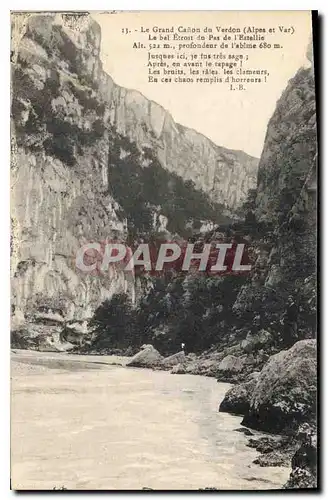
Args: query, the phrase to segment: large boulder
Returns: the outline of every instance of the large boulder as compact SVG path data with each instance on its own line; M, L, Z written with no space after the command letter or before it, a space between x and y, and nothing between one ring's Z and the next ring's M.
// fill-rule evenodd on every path
M200 356L197 356L191 353L185 356L184 360L173 366L171 373L176 374L180 374L184 373L188 374L201 375L211 377L218 377L218 368L221 361L226 357L231 358L231 357L226 356L225 351L206 353ZM227 379L227 374L222 374L223 379Z
M243 358L232 355L228 355L218 364L217 369L217 374L218 381L225 381L230 382L236 381L245 364L245 359Z
M163 359L162 363L161 364L163 367L168 369L171 368L180 363L184 363L186 360L187 359L185 354L184 351L180 351L180 352L174 354Z
M301 423L312 419L316 412L317 356L316 341L312 339L296 342L289 350L280 352L272 356L264 366L259 376L251 397L249 408L243 420L243 425L271 432L282 432L296 427Z
M244 415L249 411L251 397L259 376L261 374L258 372L253 372L249 376L245 382L234 386L227 392L219 407L219 412L225 412Z
M272 335L268 332L263 329L258 332L259 333L254 334L248 333L246 337L241 343L241 348L247 353L252 353L260 349L264 346L268 345L271 341L272 339Z
M163 356L151 345L150 344L143 346L142 350L137 353L126 365L132 367L146 367L151 368L159 364L163 360Z
M231 355L227 355L219 364L218 369L221 371L227 371L238 372L242 369L243 365L244 364L242 359L238 357Z

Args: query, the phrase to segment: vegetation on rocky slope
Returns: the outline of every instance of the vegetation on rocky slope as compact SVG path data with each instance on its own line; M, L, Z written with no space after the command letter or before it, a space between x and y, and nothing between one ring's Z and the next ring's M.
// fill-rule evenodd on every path
M243 221L223 227L225 237L240 234L247 238L255 256L253 269L249 276L175 276L155 281L136 309L131 311L131 323L138 344L151 343L164 354L177 351L181 342L185 343L187 352L201 353L208 350L202 362L196 363L193 358L186 359L173 369L174 373L206 373L223 380L243 382L231 389L221 404L221 410L243 414L245 425L275 432L287 432L289 437L286 442L267 447L271 455L265 455L260 461L273 465L292 457L292 474L285 488L316 488L316 447L312 444L315 437L316 396L316 342L312 340L316 335L316 236L314 228L316 223L316 128L313 71L301 69L288 85L269 124L259 172L257 192L251 192L244 205ZM107 345L111 344L111 329L109 323L105 324L98 310L98 338ZM311 431L304 436L297 426L311 422ZM122 308L125 299L121 296Z
M224 215L224 205L212 202L204 192L196 188L194 183L190 180L184 180L174 173L164 169L150 148L139 149L135 143L117 132L111 126L109 136L109 164L108 169L109 191L122 208L123 213L127 220L130 239L143 236L149 239L154 231L154 217L159 215L167 218L167 224L165 228L169 234L178 234L183 237L191 236L195 230L199 230L203 221L210 221L214 223L223 223L230 222L229 218Z
M42 176L50 161L57 161L53 184L58 186L54 196L61 200L59 213L46 212L47 223L61 219L67 221L60 234L57 226L49 235L46 223L41 231L48 240L57 242L41 257L42 266L48 255L63 255L57 240L82 236L88 239L103 239L113 227L108 205L115 204L115 221L121 223L120 237L132 245L141 238L154 239L175 236L201 244L216 238L217 231L225 241L246 239L252 259L251 274L213 276L206 274L167 273L162 276L136 276L136 282L141 292L135 307L129 294L117 293L99 305L83 282L81 295L97 306L89 325L88 343L83 349L110 353L113 349L137 351L143 344L151 344L164 355L176 353L184 343L187 358L174 367L176 373L206 373L221 380L244 383L233 388L224 401L225 408L246 415L245 423L264 428L269 416L277 425L275 431L283 430L286 414L302 414L302 421L312 417L315 412L315 350L312 339L316 336L316 171L317 154L314 81L312 68L300 70L287 86L269 123L259 169L257 190L251 190L245 204L238 208L238 221L232 222L223 204L215 203L192 180L187 180L160 163L154 133L146 123L142 123L151 147L138 145L129 134L118 131L108 117L117 103L108 101L98 87L92 33L87 31L85 52L79 50L62 27L55 25L47 30L43 27L53 22L49 15L30 24L24 39L25 49L19 51L13 71L12 117L17 146L34 160L34 168L39 170L41 188L48 179ZM63 294L68 303L68 293L62 291L75 278L69 274L59 279L63 266L61 262L58 270L49 269L58 285L57 297ZM15 275L16 279L38 266L38 261L30 256L19 260ZM279 371L287 349L292 358L283 383L271 375ZM74 174L71 191L80 193L67 202L71 194L59 183L63 174ZM12 334L16 346L29 346L29 329ZM304 360L295 355L300 340L311 346L310 353L304 349ZM274 382L271 392L259 383L268 372ZM296 457L294 470L288 488L298 480L300 457ZM216 226L213 232L200 233L201 224L208 220ZM58 337L63 324L51 318L51 328ZM30 236L31 228L23 228L26 241L38 242ZM44 307L35 295L32 307ZM37 339L42 325L38 324L36 330ZM308 470L305 458L301 469ZM292 395L293 411L288 407ZM49 198L50 187L42 200ZM17 290L29 288L18 285ZM199 355L199 362L191 354ZM312 461L308 468L313 472ZM32 229L39 234L37 226Z

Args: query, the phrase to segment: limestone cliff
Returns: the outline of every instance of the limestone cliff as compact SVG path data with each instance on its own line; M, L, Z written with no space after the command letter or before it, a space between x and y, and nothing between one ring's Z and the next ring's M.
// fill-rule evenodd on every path
M124 239L126 235L126 223L119 205L113 198L108 183L108 167L110 160L109 135L112 126L122 136L134 141L139 148L150 148L164 168L186 179L190 179L212 199L231 209L236 207L244 198L249 188L254 186L258 160L238 151L231 151L217 146L201 134L176 124L168 112L136 91L119 88L103 70L99 56L101 36L100 27L86 14L63 14L39 15L17 14L13 18L12 67L12 242L13 306L16 316L42 306L50 299L51 305L70 317L88 318L96 305L114 293L128 289L133 295L133 283L122 274L101 279L76 273L74 265L75 252L83 242L99 241L116 236Z
M316 105L313 67L300 69L290 81L278 101L273 115L269 122L263 150L259 164L258 178L252 223L256 229L254 245L258 256L254 266L252 283L243 287L234 306L235 312L245 318L249 318L248 310L253 310L254 325L275 330L275 334L281 341L290 345L297 340L314 336L316 328L316 233L317 159Z
M76 55L84 56L68 38L61 38L61 28L55 22L54 16L31 16L28 21L25 34L15 47L12 84L12 181L11 185L12 249L12 303L15 320L22 320L22 314L45 309L56 310L66 318L76 318L90 317L95 307L102 301L116 292L129 291L133 296L134 290L133 280L129 282L123 273L114 271L109 276L90 276L77 271L75 264L76 253L82 244L93 241L102 241L117 235L125 237L125 221L117 215L118 205L108 192L107 170L108 166L108 138L101 126L105 111L101 107L101 99L92 98L92 88L67 70L68 63L66 57L62 59L57 51L64 50L72 58L71 49L76 48ZM74 93L85 93L84 105L75 97ZM47 33L50 39L42 38L42 33ZM60 42L64 40L67 44L64 49ZM95 41L91 38L89 52ZM44 47L37 43L42 39ZM85 64L90 64L90 59L86 59Z
M298 200L305 182L307 186L306 191L315 191L315 168L317 150L316 145L316 115L314 77L312 68L301 68L289 82L287 87L278 101L275 111L269 122L263 150L259 163L256 208L256 213L259 220L271 221L276 224L280 223ZM302 196L306 194L302 192Z
M270 267L266 282L270 286L276 286L280 283L287 283L291 289L303 287L303 282L315 272L316 258L316 231L317 153L316 108L313 67L300 69L288 85L277 104L276 109L269 123L263 151L261 156L259 168L256 204L256 213L258 220L270 225L274 231L274 245L269 254L268 263Z
M148 100L138 92L125 89L115 85L111 98L111 114L110 118L120 132L136 140L139 145L153 148L162 164L166 168L184 178L193 180L198 188L203 190L213 201L221 203L232 209L237 208L246 197L249 190L255 187L258 160L241 151L234 151L217 146L207 138L194 130L187 128L175 123L171 115L158 104Z

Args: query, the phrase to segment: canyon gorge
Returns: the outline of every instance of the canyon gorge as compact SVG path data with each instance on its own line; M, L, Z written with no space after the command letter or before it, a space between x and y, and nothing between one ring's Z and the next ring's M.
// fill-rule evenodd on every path
M316 391L317 257L317 145L316 102L313 64L300 68L287 84L269 121L261 157L257 159L243 152L220 147L198 132L176 123L168 110L134 90L121 87L104 71L100 57L101 29L88 13L75 14L51 13L14 15L12 29L11 210L12 348L42 351L68 351L80 355L126 355L131 366L169 371L176 375L204 375L232 385L221 403L220 411L241 415L246 427L285 436L279 446L269 439L251 443L261 453L260 464L279 466L292 463L292 473L285 488L316 487L316 463L308 458L315 448L317 395ZM247 243L252 266L249 274L214 276L175 273L160 277L141 276L136 269L128 274L118 267L112 267L108 274L86 274L76 268L75 258L80 246L90 242L124 241L132 250L136 242L149 239L191 241L201 245L217 240Z

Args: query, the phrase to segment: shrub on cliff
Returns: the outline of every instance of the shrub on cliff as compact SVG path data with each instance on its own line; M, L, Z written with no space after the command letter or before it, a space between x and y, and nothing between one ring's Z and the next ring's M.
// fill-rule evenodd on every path
M202 220L209 220L220 223L229 220L222 214L223 206L211 202L205 193L197 189L192 181L185 181L177 175L163 168L150 148L140 151L134 142L116 132L114 128L110 128L109 163L110 192L122 207L128 220L129 231L135 235L143 233L148 233L153 230L153 216L159 210L161 214L168 218L167 230L185 237L189 235L187 224L192 221L195 227L200 227Z

